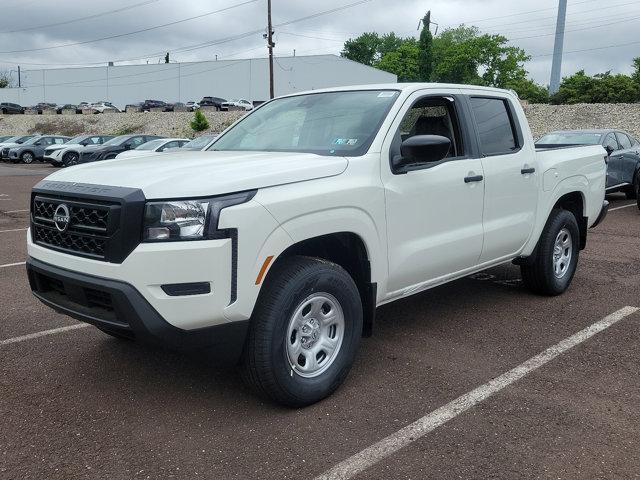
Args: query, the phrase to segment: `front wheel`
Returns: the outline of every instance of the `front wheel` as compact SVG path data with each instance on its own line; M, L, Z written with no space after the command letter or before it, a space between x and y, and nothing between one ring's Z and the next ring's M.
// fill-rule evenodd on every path
M64 155L62 166L63 164L63 167L73 166L78 164L79 155L74 152L70 152Z
M551 214L539 239L536 256L532 264L521 266L522 277L526 286L535 293L552 296L558 295L567 290L575 273L578 260L580 244L580 235L576 217L568 210L554 209Z
M634 184L634 190L636 194L636 197L638 209L640 209L640 174L638 174L635 179Z
M345 379L354 361L362 335L363 311L358 289L350 275L340 266L326 261L307 257L291 257L273 266L255 308L242 362L243 377L259 393L279 403L293 407L300 407L312 404L326 397L336 390Z
M21 155L21 161L25 164L30 164L34 161L34 157L33 153L29 152L26 152Z

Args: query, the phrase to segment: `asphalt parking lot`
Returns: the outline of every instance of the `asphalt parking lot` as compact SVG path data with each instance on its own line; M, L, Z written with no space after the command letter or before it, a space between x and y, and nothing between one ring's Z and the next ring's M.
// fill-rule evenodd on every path
M43 165L0 167L0 479L136 478L291 479L314 478L329 471L327 478L389 479L458 478L637 478L640 471L640 379L640 313L627 308L599 332L589 330L571 345L562 342L628 306L640 307L640 214L634 202L612 195L612 209L604 223L591 231L570 291L557 298L536 297L522 287L517 267L506 265L380 308L374 336L363 341L358 360L344 386L328 399L304 410L288 410L256 399L243 385L235 371L210 365L206 358L189 357L113 339L91 327L66 329L78 323L43 306L31 296L24 268L29 189L53 169ZM475 388L499 385L490 397ZM541 363L537 356L551 347L554 354ZM418 421L416 429L402 429Z

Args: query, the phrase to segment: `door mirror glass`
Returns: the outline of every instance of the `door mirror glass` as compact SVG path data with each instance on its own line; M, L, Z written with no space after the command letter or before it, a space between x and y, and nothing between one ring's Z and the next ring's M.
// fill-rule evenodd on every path
M403 141L400 148L401 156L394 159L394 167L399 168L412 164L423 163L437 162L447 157L451 146L451 142L449 138L437 135L415 135Z
M606 145L605 148L606 152L607 150L608 155L610 155L615 151L614 147L610 145Z

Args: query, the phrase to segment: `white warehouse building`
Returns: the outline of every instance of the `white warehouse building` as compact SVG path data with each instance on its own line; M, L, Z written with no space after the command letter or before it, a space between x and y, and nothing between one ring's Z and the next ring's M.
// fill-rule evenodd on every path
M43 101L60 105L87 102L109 101L119 107L149 99L179 102L198 101L204 96L215 96L227 99L242 98L252 101L266 101L269 97L268 58L181 63L130 65L49 69L22 70L20 88L0 88L0 101L30 106ZM397 82L397 76L335 55L274 57L274 79L276 96L302 91L337 86Z

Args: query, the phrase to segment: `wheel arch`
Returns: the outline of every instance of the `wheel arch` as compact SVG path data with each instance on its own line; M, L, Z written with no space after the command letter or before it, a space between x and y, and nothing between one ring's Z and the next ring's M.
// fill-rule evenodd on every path
M304 239L290 245L275 258L264 279L264 283L268 282L271 272L275 270L274 266L293 256L304 256L316 258L332 262L344 268L354 280L359 291L363 309L363 336L371 336L375 318L377 286L372 280L370 255L365 240L357 233L346 231L340 231Z

